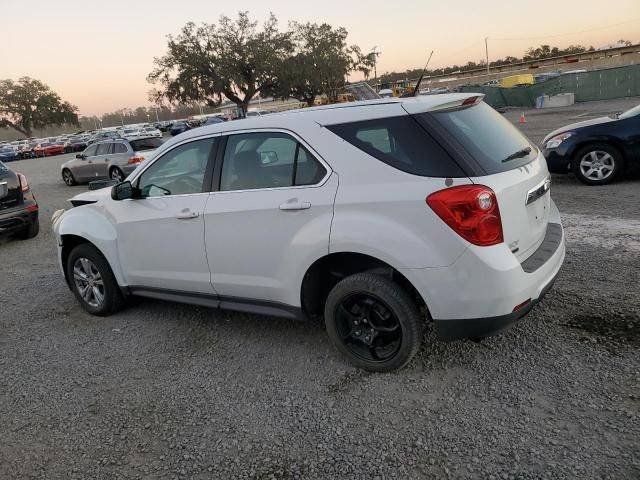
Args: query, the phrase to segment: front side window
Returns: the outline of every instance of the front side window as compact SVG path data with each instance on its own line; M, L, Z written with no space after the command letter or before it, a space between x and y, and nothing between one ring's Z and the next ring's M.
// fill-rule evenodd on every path
M268 133L252 133L233 135L228 137L222 168L220 187L220 191L243 190L286 187L316 184L326 175L326 169L314 158L307 151L302 145L289 135L276 132Z
M205 174L215 140L213 137L194 141L180 145L166 153L150 166L141 176L138 183L141 197L154 197L172 195L180 195L202 193L204 189L204 182Z
M94 145L89 146L83 153L84 155L88 157L96 155L97 145L94 144Z
M100 143L102 144L98 144L97 152L96 155L101 155L108 154L110 149L111 144L109 143Z

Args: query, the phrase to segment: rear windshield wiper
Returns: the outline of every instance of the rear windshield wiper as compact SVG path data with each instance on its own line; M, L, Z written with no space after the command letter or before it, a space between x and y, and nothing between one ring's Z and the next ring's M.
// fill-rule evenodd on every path
M502 160L502 164L510 161L516 159L528 156L531 153L532 149L531 147L526 147L526 148L519 150Z

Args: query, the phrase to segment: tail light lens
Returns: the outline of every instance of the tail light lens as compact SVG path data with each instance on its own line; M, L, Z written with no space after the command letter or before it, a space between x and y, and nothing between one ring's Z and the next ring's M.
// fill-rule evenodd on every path
M433 211L451 228L462 237L474 245L483 246L495 245L503 242L503 234L500 214L495 194L491 188L479 185L464 185L450 188L433 193L426 198L426 202Z
M144 161L144 157L132 157L128 159L128 164L136 164L140 163Z
M29 191L29 185L26 176L21 173L17 173L17 177L18 177L22 193Z

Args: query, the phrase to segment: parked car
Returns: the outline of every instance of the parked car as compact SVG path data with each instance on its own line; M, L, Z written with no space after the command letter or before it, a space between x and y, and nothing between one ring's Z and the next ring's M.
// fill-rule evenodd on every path
M606 117L602 117L568 125L552 132L543 139L542 146L549 170L554 173L567 173L571 170L582 183L590 185L602 185L610 182L629 171L640 167L640 104L626 112Z
M173 136L175 136L186 131L191 129L191 127L189 123L185 121L175 121L171 126L169 130L169 133Z
M23 174L14 172L0 161L0 235L14 235L23 239L27 239L35 237L39 232L38 204L26 178Z
M162 140L154 137L139 137L141 138L107 140L91 145L73 159L66 162L61 166L61 175L64 182L69 186L101 179L109 179L121 181L134 170L142 162L151 156L155 150L162 144Z
M77 137L69 139L65 144L65 153L80 152L84 150L88 145L89 137L81 136L83 137Z
M55 155L60 154L64 154L65 150L64 146L58 143L46 141L38 144L33 150L36 157L42 157Z
M551 287L565 256L564 236L557 208L550 198L549 175L543 156L514 126L474 94L445 94L302 110L195 129L167 142L123 183L75 196L71 201L75 208L54 213L53 222L62 270L68 284L82 306L94 315L109 315L123 306L126 295L136 295L291 318L323 318L331 340L357 367L384 372L405 366L419 349L426 320L432 319L439 338L479 338L493 334L526 315Z
M162 138L162 133L158 128L150 126L141 129L139 134L140 136L151 137Z
M0 161L5 162L13 161L20 159L20 155L16 148L6 145L4 146L0 146Z
M221 123L224 123L224 121L221 117L211 116L213 117L208 117L205 121L202 126L213 125Z

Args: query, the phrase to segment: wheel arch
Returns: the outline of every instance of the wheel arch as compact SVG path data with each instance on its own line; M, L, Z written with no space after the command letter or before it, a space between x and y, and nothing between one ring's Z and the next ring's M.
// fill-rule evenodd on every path
M357 273L368 272L374 272L387 277L399 284L416 302L419 309L423 308L428 312L427 304L410 280L396 268L384 261L371 255L349 251L330 253L314 261L307 269L304 275L300 289L300 304L305 315L311 318L316 318L322 314L325 301L333 286L346 277Z
M624 164L624 169L629 164L628 159L628 153L623 141L613 136L604 136L600 137L588 137L576 142L568 153L568 156L570 160L570 164L575 160L578 153L590 144L606 144L616 149L621 153Z

